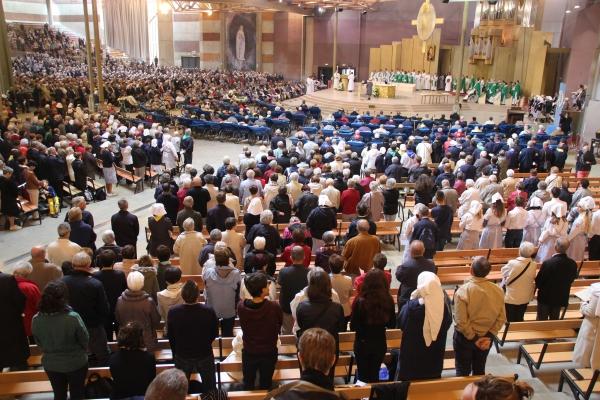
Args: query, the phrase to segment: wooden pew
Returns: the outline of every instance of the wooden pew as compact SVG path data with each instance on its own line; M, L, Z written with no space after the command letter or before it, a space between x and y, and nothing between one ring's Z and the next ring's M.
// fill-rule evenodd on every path
M124 180L129 181L135 184L134 193L138 193L137 192L140 187L139 183L141 182L141 186L142 192L144 189L144 181L143 177L138 176L133 173L133 172L117 166L115 166L116 174L119 178L126 179Z
M575 345L574 341L561 342L563 341L555 342L546 341L542 344L523 344L519 346L519 350L517 358L517 364L520 364L522 356L524 358L530 370L532 377L536 376L535 370L539 370L543 363L560 363L571 362L573 358L573 350Z
M520 342L550 340L561 338L575 338L577 335L577 330L581 325L582 319L565 319L564 320L542 321L507 322L494 338L494 342L498 351L500 346L502 346L507 342Z
M25 226L25 223L29 217L33 218L34 214L37 213L37 218L41 226L42 222L42 217L38 207L32 204L27 200L19 196L17 199L17 205L19 209L19 214L20 212L19 218L21 221L22 226Z
M594 370L590 368L578 368L574 369L565 369L561 371L558 389L561 393L565 382L568 384L577 399L581 398L587 400L595 393L600 393L600 386L595 386L600 376L600 370Z
M600 276L600 260L593 261L581 261L579 265L578 272L578 278L596 276Z

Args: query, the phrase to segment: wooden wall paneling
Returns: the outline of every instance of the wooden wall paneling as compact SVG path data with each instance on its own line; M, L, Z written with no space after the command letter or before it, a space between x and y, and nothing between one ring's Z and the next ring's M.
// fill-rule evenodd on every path
M378 71L381 69L381 49L377 47L378 48L370 48L369 67L369 72Z
M381 45L380 47L381 51L380 53L381 61L380 60L381 67L380 65L381 70L391 70L392 68L393 50L393 46L391 45Z
M401 66L402 46L402 42L400 41L394 41L396 42L392 42L393 50L392 55L393 53L392 60L392 70L396 71L397 70L401 70Z
M412 65L412 38L406 38L402 40L401 51L401 69L404 71L409 71L409 72L413 70Z

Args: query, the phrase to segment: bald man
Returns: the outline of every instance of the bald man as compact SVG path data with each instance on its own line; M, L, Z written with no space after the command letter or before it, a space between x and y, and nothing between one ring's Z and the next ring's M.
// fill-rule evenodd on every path
M358 221L357 225L358 235L347 241L342 254L346 261L344 267L347 274L359 276L361 270L366 273L373 267L373 258L376 254L381 252L381 244L377 236L369 234L370 225L368 220L363 219Z
M424 257L425 247L422 241L418 240L415 240L410 243L410 257L396 269L396 277L401 285L398 294L398 310L400 311L403 305L410 300L410 296L417 286L417 279L420 273L426 271L436 273L437 269L433 261L430 259Z
M51 281L62 278L63 274L61 268L49 262L46 258L46 251L44 247L39 245L33 247L30 252L31 256L29 261L33 267L33 272L27 277L35 283L42 292L47 284Z

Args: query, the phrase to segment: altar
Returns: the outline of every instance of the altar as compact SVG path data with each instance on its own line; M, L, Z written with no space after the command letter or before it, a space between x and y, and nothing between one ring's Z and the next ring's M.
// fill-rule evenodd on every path
M374 89L377 89L380 98L395 98L396 88L394 85L388 84L378 83L374 85Z
M406 83L390 82L392 83L374 82L374 88L378 88L379 93L379 97L384 98L395 98L403 95L408 96L413 96L416 90L416 85L411 83Z

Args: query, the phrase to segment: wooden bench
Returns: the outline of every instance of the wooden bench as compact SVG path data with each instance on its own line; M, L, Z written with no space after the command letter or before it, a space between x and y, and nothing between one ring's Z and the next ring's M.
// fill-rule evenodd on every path
M33 218L33 217L37 212L37 218L41 226L42 222L42 217L38 207L33 205L27 200L19 196L17 199L17 204L20 213L19 218L23 227L29 217Z
M600 260L593 261L581 261L578 268L578 278L585 277L595 277L600 276Z
M561 320L539 321L507 322L494 338L494 342L497 350L499 353L499 347L508 342L521 342L551 340L562 338L573 338L577 337L577 331L581 325L582 319L565 319Z
M517 364L520 364L522 356L524 358L530 370L532 376L535 377L535 370L539 370L543 362L544 363L558 363L571 362L572 360L575 343L571 341L565 342L549 342L547 341L542 344L520 344L517 359Z
M124 179L129 182L135 183L134 194L136 194L141 185L142 192L144 189L144 181L143 177L138 176L133 173L132 171L127 171L129 170L116 166L115 167L116 175L120 178ZM139 186L138 183L142 183Z
M151 167L147 166L145 170L145 177L147 177L150 181L151 188L154 188L156 184L154 183L159 179L161 174L158 173L153 170L152 169Z
M588 400L593 393L600 393L600 387L596 386L596 384L600 375L600 371L589 368L579 368L575 369L565 369L561 371L558 388L559 393L563 390L563 386L565 382L568 384L575 398L578 399L582 397L584 400Z
M65 198L68 199L69 203L72 203L72 199L75 197L84 195L84 190L82 190L76 187L71 183L67 181L63 181L62 183L63 189L64 194L65 192Z

